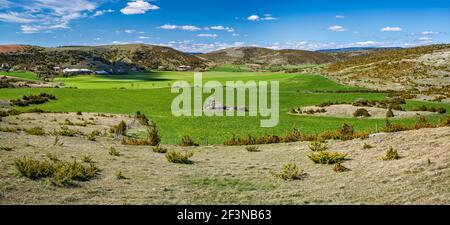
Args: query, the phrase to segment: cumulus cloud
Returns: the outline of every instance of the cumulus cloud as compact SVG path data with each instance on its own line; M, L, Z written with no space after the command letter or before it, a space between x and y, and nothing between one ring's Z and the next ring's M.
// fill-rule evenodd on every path
M149 39L149 37L145 36L139 36L138 39Z
M217 34L199 34L196 36L200 37L215 38L219 37L218 36Z
M384 27L380 30L382 31L385 32L399 32L403 30L401 27L391 27L387 26L389 27Z
M222 26L223 25L218 25L220 26L215 26L207 27L206 30L210 29L213 30L218 30L232 32L236 31L234 29L234 28Z
M49 32L53 30L70 28L69 24L71 21L87 17L98 7L97 1L81 0L62 1L60 0L33 0L35 1L19 2L13 3L9 1L0 1L3 6L11 6L14 11L12 10L6 13L0 13L0 20L4 22L26 24L21 26L22 33L28 34L42 32Z
M126 7L120 10L123 14L128 15L145 14L147 11L152 10L156 10L160 9L160 7L155 5L153 5L146 1L140 0L135 0L137 1L128 2Z
M345 27L338 25L334 25L336 26L332 26L328 28L329 31L336 32L342 32L346 31Z
M343 19L346 17L342 15L336 15L335 18L338 19Z
M93 16L95 17L100 16L101 16L107 13L111 13L115 12L115 10L109 9L107 10L99 10L95 12Z
M132 29L128 29L124 31L125 33L132 34L137 32L137 31Z
M168 24L166 24L159 27L158 27L159 29L172 30L176 30L193 31L197 31L201 30L201 28L191 25L181 25L183 26Z
M247 20L252 21L264 21L277 20L277 18L272 16L271 14L266 14L262 17L258 16L260 15L253 14L255 15L249 15L251 16L247 17Z

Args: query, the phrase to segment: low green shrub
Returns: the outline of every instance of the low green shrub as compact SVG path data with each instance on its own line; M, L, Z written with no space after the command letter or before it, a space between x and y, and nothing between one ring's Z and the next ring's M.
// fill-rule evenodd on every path
M365 109L364 108L360 108L358 109L353 113L353 117L369 117L371 116L369 112Z
M158 130L157 127L156 123L153 120L149 125L149 127L147 131L147 137L150 145L153 146L157 146L160 144L161 138ZM148 119L146 123L148 124Z
M427 117L421 116L414 126L415 129L429 128L433 128L435 126L429 122L428 121L426 118Z
M314 141L312 142L308 145L308 146L311 151L324 151L328 149L328 147L326 143L319 141Z
M152 152L159 153L163 153L163 154L167 153L168 150L165 148L159 145L155 147L154 146L152 150L154 151Z
M398 153L396 149L395 151L391 146L390 149L387 151L385 155L379 158L379 159L384 161L397 160L400 158Z
M190 158L195 154L192 152L184 152L172 150L171 150L166 153L166 158L169 162L173 163L184 164L190 164L194 163L188 158Z
M182 137L180 145L181 146L185 147L190 146L198 146L200 145L196 143L190 136L186 135Z
M333 170L333 171L337 173L338 172L344 172L349 171L351 170L347 168L340 163L336 163L335 165L334 163Z
M312 161L318 164L333 164L338 163L343 161L347 155L347 154L340 153L336 152L329 152L324 151L320 152L314 153L308 156Z
M44 129L42 128L44 127L37 126L39 127L35 127L30 129L26 129L25 132L30 135L42 136L46 135L46 133Z
M116 149L113 147L111 147L109 153L109 155L118 157L119 155L120 157L120 152Z
M54 165L51 161L45 160L40 161L29 157L24 157L19 159L15 160L15 167L18 172L23 176L32 179L36 179L45 178L53 176L55 169Z
M283 166L282 170L278 172L272 172L273 175L278 178L285 180L293 180L300 179L305 175L304 171L299 169L298 167L295 163L291 163Z
M148 126L149 124L149 119L145 116L147 115L143 114L139 111L137 111L135 117L139 122L141 125Z
M247 146L245 149L249 152L260 152L260 150L258 146Z

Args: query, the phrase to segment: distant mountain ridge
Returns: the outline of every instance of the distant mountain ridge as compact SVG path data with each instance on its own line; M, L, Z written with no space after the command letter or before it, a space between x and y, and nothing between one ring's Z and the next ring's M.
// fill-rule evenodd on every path
M296 65L301 64L323 64L332 62L336 60L333 56L323 53L310 51L285 49L283 50L278 50L256 47L234 47L203 54L198 56L218 64L223 64L227 63L232 64L258 64L266 66Z
M347 47L349 48L344 48L328 49L324 49L318 50L315 52L329 53L333 53L348 52L367 51L387 50L394 50L403 49L400 47Z

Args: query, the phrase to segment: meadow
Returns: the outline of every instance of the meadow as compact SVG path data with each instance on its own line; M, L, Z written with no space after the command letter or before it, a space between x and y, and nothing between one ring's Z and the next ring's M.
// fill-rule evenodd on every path
M96 76L79 76L55 79L56 82L64 82L66 87L74 88L44 89L0 89L0 100L9 100L19 98L24 95L37 94L43 92L55 95L58 100L39 105L17 108L22 111L32 108L39 108L52 111L116 113L133 115L137 111L141 111L157 123L162 136L162 143L178 144L183 135L189 135L200 144L221 144L235 134L239 136L274 134L280 135L296 127L305 133L312 134L339 128L344 123L352 124L356 130L364 130L374 132L385 124L384 120L376 119L319 117L290 115L289 111L294 107L310 106L328 101L353 101L359 98L371 100L388 98L386 93L361 93L362 88L345 86L336 83L319 75L309 74L290 74L263 72L207 72L203 75L204 81L215 80L222 82L239 80L246 81L252 80L259 81L280 80L280 121L278 126L271 128L260 128L261 117L173 117L171 111L171 102L178 95L170 93L170 87L174 81L183 80L193 82L193 72L151 72L140 74ZM450 104L407 101L406 108L410 108L421 105L446 107L448 113L450 109ZM403 124L413 124L418 118L410 118L396 121ZM438 121L442 115L429 116L430 121ZM346 91L345 93L335 91Z

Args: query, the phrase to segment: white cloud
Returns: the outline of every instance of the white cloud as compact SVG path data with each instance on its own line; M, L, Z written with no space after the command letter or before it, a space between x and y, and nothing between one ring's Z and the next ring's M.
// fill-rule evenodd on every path
M230 32L234 32L235 31L234 28L222 26L223 25L218 25L220 26L213 26L205 28L205 30L210 30L208 29L214 30L218 30Z
M342 15L336 15L335 18L338 19L343 19L346 17Z
M248 17L247 16L247 20L254 21L266 21L277 20L277 18L272 16L271 14L265 14L263 17L259 17L261 16L254 14L256 15L252 15Z
M182 26L167 24L160 26L159 29L174 30L179 29L177 30L192 31L197 31L201 30L201 28L191 25L184 25Z
M118 41L114 41L112 42L111 43L111 44L116 45L122 45L129 44L129 42L122 42Z
M268 16L269 17L264 17L260 19L264 21L265 20L269 21L272 20L277 20L277 18L276 17Z
M423 35L435 35L439 34L439 32L429 31L424 31L420 33Z
M387 26L389 27L385 27L381 29L381 31L386 32L399 32L403 30L401 27L391 27Z
M36 21L34 19L26 18L25 15L15 12L10 12L8 13L0 13L0 21L14 23L31 23Z
M95 17L100 16L101 16L107 13L111 13L115 12L115 10L109 9L107 10L99 10L95 12L93 16Z
M128 2L126 7L120 10L123 14L128 15L145 14L147 11L152 10L156 10L160 9L160 7L149 3L147 1L139 0L135 0L137 1Z
M239 36L240 35L236 33L232 33L232 36L235 37Z
M252 15L247 18L247 19L251 21L256 21L260 20L260 17L257 15Z
M416 40L423 43L432 43L433 41L433 39L429 37L421 37Z
M59 29L68 29L71 21L83 18L88 17L88 13L92 13L98 6L97 1L94 2L89 0L73 0L69 1L53 0L35 0L31 1L12 3L8 1L0 1L3 7L4 5L12 7L15 11L0 14L2 22L19 23L26 24L21 26L22 33L30 34L31 33L48 32Z
M218 36L217 34L199 34L196 36L200 37L215 38L219 37Z
M132 29L128 29L124 31L125 33L132 34L137 32L137 31Z
M328 28L329 31L338 32L342 32L346 31L345 27L338 25L334 25L336 26L332 26Z
M370 47L381 46L382 44L382 43L374 41L363 41L365 42L361 42L351 43L350 46L359 47Z
M137 38L142 39L149 39L149 37L145 36L140 36Z
M93 39L95 41L100 41L102 39L98 37Z

